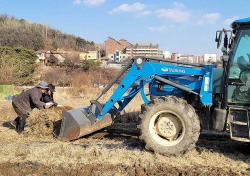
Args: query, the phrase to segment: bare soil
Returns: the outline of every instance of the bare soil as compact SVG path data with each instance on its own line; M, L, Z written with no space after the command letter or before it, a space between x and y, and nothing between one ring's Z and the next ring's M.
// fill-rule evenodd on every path
M18 135L9 122L16 116L11 106L11 101L0 101L0 175L58 175L62 176L67 175L118 175L202 175L250 175L250 144L230 140L228 134L220 133L202 132L198 141L195 149L181 156L175 157L168 157L152 153L144 149L144 144L139 141L139 132L136 127L138 122L138 116L139 112L124 112L121 117L117 118L112 126L80 139L70 142L62 142L56 138L56 130L58 130L62 110L69 109L71 107L58 108L54 108L47 110L33 110L30 116L27 120L27 125L24 129L29 133L25 135ZM75 100L66 100L64 105L69 105L74 108L85 103Z

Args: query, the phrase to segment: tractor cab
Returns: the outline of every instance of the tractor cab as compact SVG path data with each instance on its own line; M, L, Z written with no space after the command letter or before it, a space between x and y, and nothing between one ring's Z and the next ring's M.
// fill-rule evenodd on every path
M234 44L232 48L231 59L230 57L229 68L228 90L228 103L230 104L249 105L250 103L250 26L244 23L239 20L239 21L234 22L232 27L236 26L235 27L235 32L236 34ZM238 23L237 25L234 23Z
M225 106L230 105L238 105L242 106L246 105L250 105L250 46L250 18L243 19L234 21L231 26L233 30L225 30L225 29L216 32L216 37L215 41L217 42L217 48L219 48L222 39L222 35L224 32L224 43L222 48L223 56L222 56L224 72L223 77L224 77L223 84L225 93L224 97L227 97L224 103ZM230 37L228 41L228 33L230 33Z
M237 140L246 141L250 141L250 123L249 119L250 97L250 18L244 18L246 19L237 20L232 23L232 31L227 30L217 31L216 36L217 48L219 48L222 37L223 32L224 34L224 43L222 49L223 54L222 58L224 71L222 76L223 80L222 83L223 87L222 91L222 103L224 107L227 111L227 118L228 126L230 130L231 138ZM228 38L228 33L230 33L229 41Z

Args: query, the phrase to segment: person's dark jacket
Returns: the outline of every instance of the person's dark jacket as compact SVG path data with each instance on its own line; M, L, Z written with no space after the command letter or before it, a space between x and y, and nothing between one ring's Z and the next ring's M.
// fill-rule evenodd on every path
M17 108L24 114L28 114L31 110L35 108L42 109L44 108L45 104L45 103L41 101L42 95L42 93L39 88L35 87L21 93L21 94L15 96L12 101Z

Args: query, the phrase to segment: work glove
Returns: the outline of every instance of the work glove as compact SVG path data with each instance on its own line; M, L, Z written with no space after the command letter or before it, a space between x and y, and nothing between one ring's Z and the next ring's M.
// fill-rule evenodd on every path
M45 107L46 109L51 107L52 105L53 107L53 103L51 102L47 102L49 103L45 103Z

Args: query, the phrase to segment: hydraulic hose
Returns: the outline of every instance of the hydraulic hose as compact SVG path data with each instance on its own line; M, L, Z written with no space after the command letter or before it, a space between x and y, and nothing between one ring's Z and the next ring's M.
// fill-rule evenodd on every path
M199 94L193 91L189 88L182 85L181 85L169 80L156 75L154 78L159 81L170 85L172 86L180 89L190 93Z

